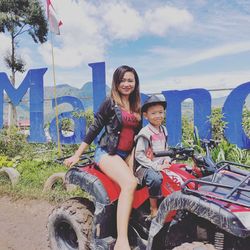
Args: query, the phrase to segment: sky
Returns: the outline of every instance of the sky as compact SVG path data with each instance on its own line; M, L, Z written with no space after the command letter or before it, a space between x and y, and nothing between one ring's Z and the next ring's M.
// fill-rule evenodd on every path
M92 81L92 72L88 64L98 62L105 62L106 68L106 83L110 86L114 70L121 65L128 65L134 67L139 74L141 92L145 93L160 92L164 90L183 90L195 88L215 89L228 88L234 88L250 80L250 1L246 0L128 0L119 1L111 0L52 0L58 18L62 20L63 24L60 28L61 35L53 35L53 42L56 78L56 84L68 84L74 87L81 88L85 82ZM45 44L36 44L28 35L23 35L19 39L18 53L26 60L26 69L49 68L44 77L44 86L53 86L51 48L51 37ZM8 34L0 33L0 55L4 55L5 51L10 47L10 39ZM1 56L0 61L0 72L9 72L5 67ZM25 76L18 74L17 78L20 83ZM214 92L216 96L225 95L225 92ZM45 0L40 0L45 9Z

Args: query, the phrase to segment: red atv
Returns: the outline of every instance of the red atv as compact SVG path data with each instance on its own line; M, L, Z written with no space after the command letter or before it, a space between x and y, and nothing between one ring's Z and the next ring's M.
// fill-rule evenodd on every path
M129 224L129 240L132 249L142 250L147 249L193 249L197 241L202 245L202 249L218 249L245 250L250 248L250 172L240 169L239 167L249 168L249 166L224 161L216 164L212 161L209 151L210 141L203 141L206 151L206 156L197 155L192 148L173 148L169 151L157 153L160 155L168 155L174 160L185 160L191 157L195 165L191 167L186 164L175 163L163 172L162 193L165 198L161 200L157 217L151 221L146 220L150 214L149 197L147 187L139 186L135 193L132 212ZM70 199L54 209L49 217L48 228L50 245L52 249L75 249L84 250L89 249L100 250L113 249L116 237L116 207L120 190L118 186L99 170L90 154L85 154L82 158L85 162L69 170L65 176L68 183L78 185L89 195L85 198L79 197Z

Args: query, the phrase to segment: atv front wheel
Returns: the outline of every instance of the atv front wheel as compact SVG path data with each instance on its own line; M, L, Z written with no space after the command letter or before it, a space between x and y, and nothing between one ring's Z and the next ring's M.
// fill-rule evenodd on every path
M81 250L86 250L90 249L90 245L92 234L92 224L93 220L94 206L92 202L86 199L80 198L74 198L69 200L68 200L54 209L50 215L49 220L47 226L49 234L49 243L52 250L67 249L72 250L76 249Z

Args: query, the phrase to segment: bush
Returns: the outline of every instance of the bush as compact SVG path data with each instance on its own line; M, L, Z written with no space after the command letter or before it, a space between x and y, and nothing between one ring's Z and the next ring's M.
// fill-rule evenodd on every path
M247 136L250 137L250 110L247 109L247 107L244 107L243 110L243 120L242 122L244 130Z
M22 154L22 152L29 150L30 146L27 142L26 140L26 136L20 132L17 128L13 127L9 128L11 129L2 129L0 132L0 154L5 155L11 158L16 156L18 151L18 154Z
M237 147L236 145L228 143L226 140L222 140L215 148L213 148L211 152L213 160L216 162L224 160L230 161L243 164L250 165L250 152L247 150L243 150Z
M55 163L43 161L41 160L35 160L29 161L31 160L27 160L22 162L17 166L17 169L21 176L20 184L29 187L39 188L42 189L45 181L46 181L48 177L54 173L59 172L66 172L67 168L64 166Z

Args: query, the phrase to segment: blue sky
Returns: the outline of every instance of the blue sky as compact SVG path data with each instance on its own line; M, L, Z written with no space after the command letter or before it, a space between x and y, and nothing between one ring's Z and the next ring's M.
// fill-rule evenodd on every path
M141 91L145 93L158 92L164 90L200 88L212 89L221 88L233 88L242 83L250 81L250 0L156 0L152 1L140 0L115 1L111 0L102 1L92 0L52 0L58 16L63 22L61 29L61 36L54 36L54 46L56 70L56 83L64 83L79 88L86 82L91 80L91 69L87 64L96 62L105 61L106 65L106 74L107 84L110 85L114 69L123 64L133 66L138 72L141 84ZM50 40L42 45L35 44L26 36L21 36L18 51L26 61L28 69L49 67L44 79L45 85L52 85L51 47ZM2 55L10 45L9 36L0 32L0 54ZM0 61L0 71L8 72L2 61ZM23 79L23 75L18 75L18 82ZM225 93L215 93L220 96ZM46 5L44 0L41 4Z

